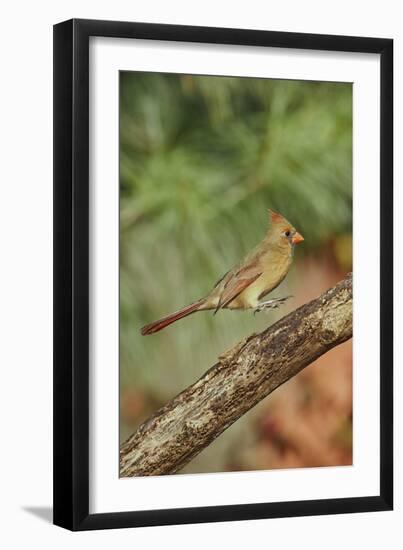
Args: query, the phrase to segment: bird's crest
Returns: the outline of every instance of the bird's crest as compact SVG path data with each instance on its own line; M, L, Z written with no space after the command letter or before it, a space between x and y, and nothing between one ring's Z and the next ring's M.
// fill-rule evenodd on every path
M269 208L269 212L271 223L271 224L275 225L281 223L288 223L286 219L280 214L270 209Z

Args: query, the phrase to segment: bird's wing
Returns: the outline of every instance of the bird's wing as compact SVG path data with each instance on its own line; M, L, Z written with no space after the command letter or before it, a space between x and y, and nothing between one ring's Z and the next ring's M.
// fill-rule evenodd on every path
M242 268L237 271L229 278L224 287L221 294L216 308L214 314L221 308L223 308L236 298L239 294L254 282L257 278L261 276L262 272L256 265L250 265Z

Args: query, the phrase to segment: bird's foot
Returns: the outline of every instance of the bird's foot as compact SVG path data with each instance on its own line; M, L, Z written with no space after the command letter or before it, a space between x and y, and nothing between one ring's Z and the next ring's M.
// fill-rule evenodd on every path
M273 309L277 308L285 303L285 301L292 297L291 295L283 298L281 298L273 299L262 302L260 302L254 310L254 314L267 309Z

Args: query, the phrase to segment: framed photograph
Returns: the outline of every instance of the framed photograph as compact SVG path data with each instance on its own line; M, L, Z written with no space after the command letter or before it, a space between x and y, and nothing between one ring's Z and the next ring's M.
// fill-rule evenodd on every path
M388 510L393 506L392 382L393 296L393 240L392 143L393 41L385 39L72 19L54 26L54 524L73 530L82 530Z

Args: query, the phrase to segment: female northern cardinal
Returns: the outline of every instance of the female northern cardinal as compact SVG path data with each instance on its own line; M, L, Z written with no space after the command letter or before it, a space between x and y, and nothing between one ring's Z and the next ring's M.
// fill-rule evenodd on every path
M266 236L244 259L222 277L207 296L163 318L145 326L141 330L141 334L148 335L159 331L172 323L197 311L214 310L214 314L221 308L236 309L249 309L253 308L256 312L266 308L275 308L284 302L288 297L259 302L259 300L270 292L281 283L289 271L292 261L294 246L305 240L283 216L269 209L270 223Z

